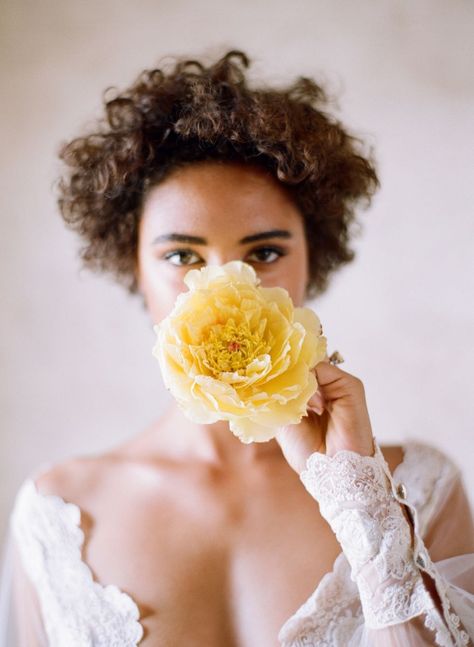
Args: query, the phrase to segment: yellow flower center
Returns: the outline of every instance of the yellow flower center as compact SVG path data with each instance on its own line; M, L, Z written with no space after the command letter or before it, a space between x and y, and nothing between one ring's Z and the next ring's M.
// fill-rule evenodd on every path
M224 325L218 324L211 326L203 343L205 354L204 365L216 376L223 372L237 372L243 375L247 366L257 357L264 353L269 352L270 348L261 337L258 332L252 332L246 322L236 324L233 318L229 318Z

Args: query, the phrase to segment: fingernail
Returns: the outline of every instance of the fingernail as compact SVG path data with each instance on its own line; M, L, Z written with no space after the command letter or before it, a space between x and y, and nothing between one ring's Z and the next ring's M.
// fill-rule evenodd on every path
M320 415L323 413L324 409L322 406L313 405L315 406L311 406L310 409L315 412L319 415Z

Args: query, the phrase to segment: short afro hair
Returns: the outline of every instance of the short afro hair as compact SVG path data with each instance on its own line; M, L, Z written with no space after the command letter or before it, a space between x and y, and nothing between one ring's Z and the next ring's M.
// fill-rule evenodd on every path
M107 98L110 88L103 93L105 115L99 119L92 131L61 145L58 155L67 167L58 184L58 205L64 221L86 241L80 252L83 265L95 271L107 271L132 294L139 292L136 266L139 224L144 199L148 190L179 166L205 160L233 161L262 167L290 191L304 219L309 261L309 279L305 297L311 298L326 291L331 272L355 258L355 252L349 247L356 206L363 200L367 207L379 183L371 149L365 154L362 140L349 133L345 127L325 110L329 101L326 90L312 79L301 76L283 88L252 86L245 75L251 61L243 51L232 50L211 64L176 57L168 68L144 70L130 87Z

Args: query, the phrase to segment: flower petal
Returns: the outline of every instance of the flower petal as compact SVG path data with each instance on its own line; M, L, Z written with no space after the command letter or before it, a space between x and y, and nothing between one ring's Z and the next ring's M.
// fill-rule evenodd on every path
M307 402L317 389L317 381L312 369L326 354L327 345L318 316L310 308L295 308L286 289L279 287L262 287L253 267L240 261L233 261L222 266L207 266L199 270L189 270L184 279L188 292L180 293L169 316L153 327L158 339L152 352L159 362L165 384L189 419L205 424L227 419L232 432L244 442L263 442L274 437L280 426L299 422L306 413Z

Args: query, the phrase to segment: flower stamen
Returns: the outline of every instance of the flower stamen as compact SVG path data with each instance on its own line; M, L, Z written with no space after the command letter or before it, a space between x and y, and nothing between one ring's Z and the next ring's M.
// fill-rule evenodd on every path
M203 341L202 346L204 350L204 365L210 370L211 374L217 377L223 372L237 372L244 375L246 367L257 357L269 351L268 345L257 332L252 332L247 323L236 324L234 318L230 318L223 324L216 324L210 327Z

